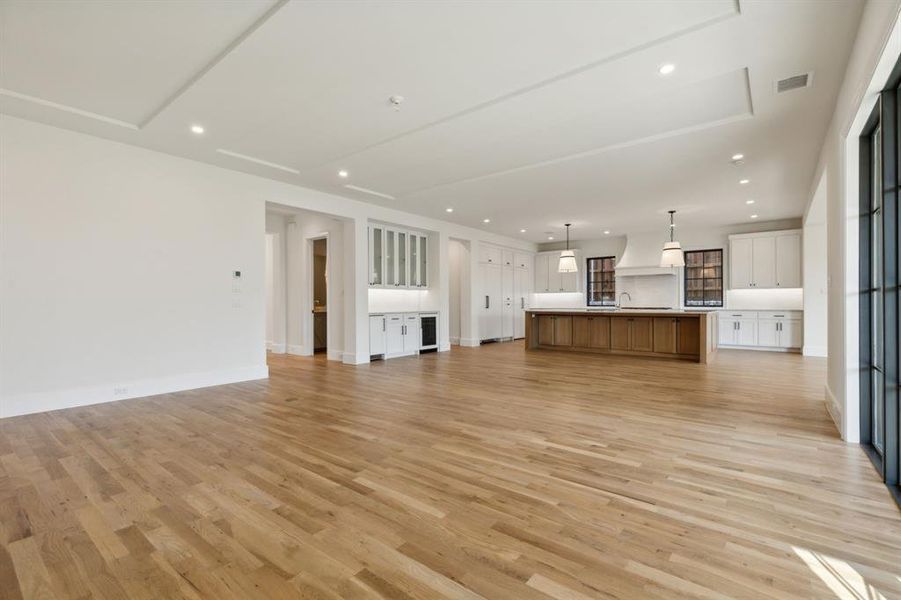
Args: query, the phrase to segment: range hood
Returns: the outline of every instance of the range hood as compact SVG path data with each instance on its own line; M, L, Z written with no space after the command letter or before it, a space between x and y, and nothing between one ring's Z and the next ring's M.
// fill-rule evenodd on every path
M659 267L663 240L658 232L628 235L622 256L615 267L615 273L617 277L647 276L677 276L679 272L676 268L666 267Z

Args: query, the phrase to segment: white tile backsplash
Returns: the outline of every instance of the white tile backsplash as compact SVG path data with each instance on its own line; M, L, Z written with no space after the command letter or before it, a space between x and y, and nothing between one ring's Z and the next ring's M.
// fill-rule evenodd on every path
M618 299L623 292L628 293L632 298L623 297L621 306L654 307L664 307L679 308L679 277L667 274L668 275L638 276L616 276L616 294Z
M438 294L430 290L405 289L369 288L369 313L408 312L435 311L439 309L437 298Z

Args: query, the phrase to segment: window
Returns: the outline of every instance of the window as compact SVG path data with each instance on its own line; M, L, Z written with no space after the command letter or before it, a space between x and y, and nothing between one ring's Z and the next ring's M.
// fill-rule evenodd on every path
M685 251L684 288L685 293L684 306L715 307L723 307L723 249L711 249L709 250Z
M860 312L859 330L860 342L860 437L862 446L896 499L901 505L901 487L899 481L901 458L899 403L899 360L901 356L899 333L901 284L898 255L901 233L899 229L899 195L901 180L898 169L899 148L898 103L899 91L897 85L901 78L901 61L891 77L895 84L883 90L860 138L860 190L859 207L860 229L859 264Z
M615 255L606 257L587 258L587 287L587 302L589 306L612 306L616 303L615 280Z

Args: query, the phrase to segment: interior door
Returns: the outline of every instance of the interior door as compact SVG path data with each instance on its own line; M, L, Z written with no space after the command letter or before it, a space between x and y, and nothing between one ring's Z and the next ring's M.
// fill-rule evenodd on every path
M752 281L752 240L749 238L733 239L730 245L730 280L731 288L738 289L750 288Z
M796 234L783 235L776 237L776 286L783 288L802 288L801 277L801 234Z
M752 282L754 288L772 288L776 287L776 237L762 237L760 238L752 238Z

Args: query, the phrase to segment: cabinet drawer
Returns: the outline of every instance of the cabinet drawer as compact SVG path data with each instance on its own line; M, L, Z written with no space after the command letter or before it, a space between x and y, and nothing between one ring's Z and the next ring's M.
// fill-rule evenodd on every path
M762 311L758 312L758 319L788 319L801 320L804 311L797 311L789 310L787 311Z
M720 311L720 318L733 319L758 319L758 311Z

